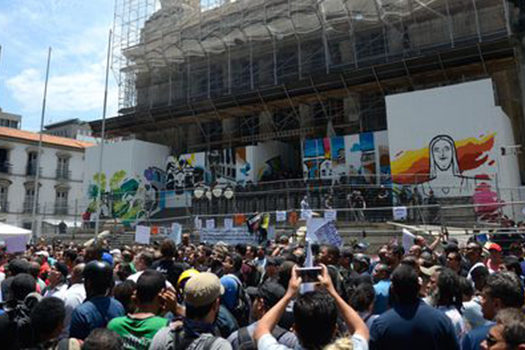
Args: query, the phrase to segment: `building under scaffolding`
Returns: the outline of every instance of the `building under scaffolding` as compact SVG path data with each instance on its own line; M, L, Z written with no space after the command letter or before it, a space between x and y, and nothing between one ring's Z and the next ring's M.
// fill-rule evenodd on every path
M523 51L519 9L509 0L214 0L116 0L114 37L113 68L119 82L119 115L106 120L107 137L133 138L163 145L163 157L169 154L168 162L150 152L144 161L148 174L147 184L156 191L158 215L165 209L181 208L194 214L266 211L298 208L307 187L313 208L330 207L323 200L325 195L334 193L334 182L339 182L333 205L340 209L348 204L347 194L355 188L354 180L334 180L336 175L323 176L322 162L329 165L331 175L340 161L335 151L308 158L304 151L308 142L322 146L322 137L344 137L343 153L350 148L347 141L371 133L377 141L389 134L385 142L355 155L346 155L345 175L354 176L351 158L365 171L371 164L370 181L366 174L358 186L375 187L381 193L382 184L408 184L418 188L433 179L427 156L431 137L460 130L456 140L447 136L455 151L463 144L478 147L479 153L470 157L475 167L487 161L487 169L469 173L456 162L450 183L472 183L468 195L461 191L454 200L448 181L441 183L444 197L451 197L440 205L463 204L473 213L480 179L485 179L493 211L497 211L502 200L512 202L523 197L517 188L525 173L525 163L519 149L525 142ZM425 113L425 107L412 112L412 118L424 120L425 138L402 149L428 148L420 161L424 166L414 182L397 182L394 177L402 172L411 176L410 170L390 172L390 162L400 154L389 139L393 123L387 126L387 100L400 93L434 91L426 89L482 80L489 83L483 95L472 94L472 104L487 101L488 105L466 115L457 110L444 131L433 122L444 115ZM239 183L240 166L236 159L262 145L260 151L268 156L267 148L284 158L291 153L286 175L281 174L268 180L252 177L259 187L254 189ZM221 199L229 205L214 207L215 199L200 197L192 191L204 182L210 188L216 184L216 176L237 182L235 202ZM507 148L516 151L520 164L510 170ZM201 175L196 176L194 164L187 166L197 153L202 157ZM496 194L488 190L508 183L508 195ZM501 173L517 173L517 180L502 181ZM297 179L285 185L268 183L276 179ZM412 130L397 132L397 139L410 138ZM509 124L508 133L496 128L496 121ZM90 123L94 132L101 133L101 120ZM390 199L375 207L388 207L397 201ZM475 129L484 119L490 127ZM401 114L398 127L408 119ZM335 140L327 142L334 151ZM145 172L138 168L127 173ZM179 198L178 190L188 195ZM212 181L203 180L209 174ZM385 156L386 171L382 169Z
M505 0L240 0L231 2L183 0L160 0L160 8L154 0L116 0L113 68L117 73L120 89L120 116L108 119L106 129L111 136L134 136L141 139L168 144L176 152L183 152L244 145L268 139L289 140L326 135L327 131L343 134L386 129L385 95L443 85L490 76L496 83L499 102L513 121L517 139L521 141L523 119L519 75L519 61L512 24L517 10ZM91 123L95 132L100 130L101 120Z

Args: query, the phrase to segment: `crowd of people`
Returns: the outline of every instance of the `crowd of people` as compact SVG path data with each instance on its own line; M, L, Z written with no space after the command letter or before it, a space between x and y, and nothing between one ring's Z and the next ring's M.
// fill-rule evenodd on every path
M525 269L523 246L516 242L507 253L496 243L479 244L474 238L461 245L452 238L440 236L430 243L418 235L408 251L395 242L382 246L375 252L367 252L363 245L338 247L321 244L304 244L286 236L262 246L194 243L186 233L179 245L168 239L157 244L112 247L102 240L87 247L59 242L49 245L43 241L27 247L26 253L13 255L0 251L1 306L0 311L0 348L8 349L105 349L274 350L300 349L315 350L414 349L525 349L524 279ZM321 267L305 274L304 265Z

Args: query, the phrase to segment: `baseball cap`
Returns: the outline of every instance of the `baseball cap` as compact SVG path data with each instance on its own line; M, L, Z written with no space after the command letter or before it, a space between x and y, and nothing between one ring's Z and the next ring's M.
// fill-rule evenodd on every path
M359 262L368 265L370 265L370 260L365 254L359 253L357 254L355 254L353 258L353 261Z
M107 263L111 266L113 266L114 261L113 257L110 253L104 252L102 255L102 256L101 260Z
M239 293L239 289L242 283L233 275L229 274L220 278L220 282L225 292L222 295L221 300L229 310L233 310L235 306L238 302Z
M499 252L502 252L502 248L499 244L495 243L490 243L486 245L486 249L490 251L491 250L495 250Z
M268 280L259 286L258 288L252 287L247 288L247 292L251 298L262 298L265 302L267 309L273 307L278 301L284 297L286 290L280 284L270 280Z
M192 306L197 307L209 305L222 295L224 293L224 289L218 277L211 273L205 272L196 275L189 279L185 286L185 302Z
M110 251L110 254L113 255L121 255L121 250L117 248L118 249L114 249Z
M49 258L49 253L46 251L39 251L34 254L37 256L43 256L47 258Z
M443 267L439 265L434 265L430 267L428 267L420 266L420 270L422 274L429 277L433 275L434 273L443 269Z

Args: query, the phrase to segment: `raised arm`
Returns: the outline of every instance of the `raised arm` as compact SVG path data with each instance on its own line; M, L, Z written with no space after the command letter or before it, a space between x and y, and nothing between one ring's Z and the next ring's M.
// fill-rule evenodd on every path
M254 338L256 342L265 334L270 334L274 327L276 326L289 303L297 293L299 289L301 282L301 278L297 276L296 266L294 266L292 270L292 276L289 283L287 291L284 297L275 305L260 319L258 323L254 333Z
M322 275L319 276L319 279L322 285L327 291L334 299L339 310L344 320L350 331L361 336L368 341L369 339L369 332L368 328L365 323L354 309L344 301L342 297L338 294L333 284L327 269L326 265L321 265L323 270L322 271Z

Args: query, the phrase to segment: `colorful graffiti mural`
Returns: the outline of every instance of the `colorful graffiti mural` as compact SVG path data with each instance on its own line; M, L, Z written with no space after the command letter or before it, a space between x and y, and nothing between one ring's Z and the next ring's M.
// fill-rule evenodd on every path
M427 182L437 176L438 172L448 170L455 176L460 176L464 172L476 169L485 164L492 166L495 164L495 160L490 158L489 152L493 149L495 140L496 133L492 133L478 138L472 137L456 141L449 136L443 135L434 137L430 142L429 146L414 150L402 151L395 155L391 165L393 179L395 183L406 184L417 184ZM447 144L440 148L440 143L448 143L448 150L446 150ZM484 174L478 174L477 177L482 178L488 176ZM447 164L441 164L444 160Z
M129 176L123 169L114 173L110 178L107 185L105 174L94 174L93 181L89 188L89 192L90 202L86 210L93 213L97 211L97 201L99 194L102 188L101 203L101 217L108 218L119 219L123 224L128 225L140 219L152 214L158 207L156 199L156 193L150 185L146 185L141 179L137 177Z
M386 131L357 134L329 138L305 140L303 147L304 154L303 161L303 174L305 178L313 179L314 178L340 180L347 175L353 182L358 181L369 183L379 183L383 179L378 175L390 175L390 170L388 144L388 139Z

